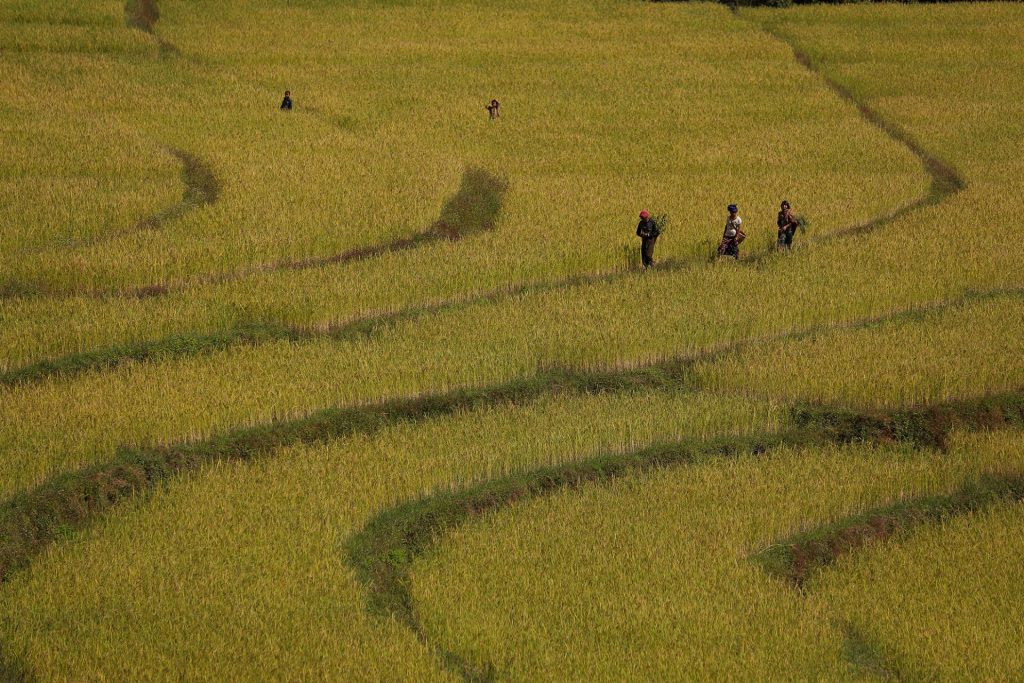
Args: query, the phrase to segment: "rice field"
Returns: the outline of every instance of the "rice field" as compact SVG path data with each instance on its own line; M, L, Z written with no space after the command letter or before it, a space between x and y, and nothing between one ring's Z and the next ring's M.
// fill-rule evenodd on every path
M169 680L377 680L1010 679L1016 677L1024 404L1024 268L1021 171L1024 12L1019 4L804 6L788 9L616 0L427 2L12 0L0 4L0 128L0 501L0 679L20 681ZM641 270L634 222L641 207L670 217L651 270ZM748 237L739 260L713 258L728 203L739 203ZM783 198L811 222L790 253L775 250L775 210ZM782 548L798 563L813 546L818 569L791 581L758 558ZM484 103L501 100L502 118L489 122ZM296 109L277 110L287 88Z

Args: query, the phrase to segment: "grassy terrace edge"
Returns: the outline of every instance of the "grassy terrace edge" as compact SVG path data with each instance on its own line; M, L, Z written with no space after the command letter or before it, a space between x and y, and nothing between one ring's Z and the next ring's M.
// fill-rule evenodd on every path
M605 453L586 460L549 466L496 479L456 491L446 491L398 505L378 513L358 532L349 537L345 550L347 562L368 593L367 610L379 616L390 616L409 629L449 668L468 681L493 681L497 672L492 664L471 664L458 655L440 647L430 639L416 618L409 585L411 568L416 559L429 551L441 537L480 516L521 502L589 484L608 482L632 472L694 463L702 458L727 457L749 452L761 453L786 443L821 443L821 436L807 429L746 437L712 439L705 441L692 440L659 444L635 451Z
M138 342L44 360L0 373L0 387L16 387L52 379L66 379L89 372L112 369L134 362L155 362L207 355L233 347L252 346L281 341L298 342L326 339L341 342L366 338L391 328L400 323L428 315L458 310L531 292L547 291L547 287L536 285L525 285L476 297L447 301L399 310L395 312L355 319L323 329L308 329L264 322L241 322L232 327L203 334L172 335L155 340ZM859 329L893 322L919 319L925 316L988 300L1024 297L1024 288L997 288L983 291L967 290L961 296L908 308L884 315L832 325L823 325L784 334L778 337L797 339L831 331ZM574 287L607 279L603 277L582 276L573 280ZM550 288L559 289L564 284L560 283Z
M602 372L592 373L551 370L533 377L478 389L463 389L441 394L364 406L326 409L296 420L280 421L220 434L204 441L159 447L121 448L113 460L55 476L34 489L17 494L0 505L0 583L6 581L51 543L83 527L127 497L149 490L161 482L216 461L250 460L289 445L326 441L357 433L372 433L384 427L404 421L416 421L492 405L523 403L551 393L590 394L648 389L693 389L687 363L669 363L622 372Z
M220 434L204 441L161 447L122 448L112 460L59 475L0 504L0 583L25 566L45 547L73 530L79 529L123 499L178 474L191 471L213 461L251 459L287 445L330 440L356 433L369 433L403 420L420 420L490 405L519 404L547 395L564 393L585 394L657 389L686 391L700 389L691 369L695 363L723 356L762 340L752 340L689 357L626 370L603 371L545 370L534 376L487 387L461 389L446 393L364 406L328 408L299 419L274 422ZM1002 395L911 410L861 413L850 409L809 406L794 410L794 423L799 430L820 432L832 441L861 440L905 440L932 447L942 447L945 436L953 427L998 426L1022 419L1024 404L1020 391ZM816 328L775 337L793 339L819 332ZM858 327L879 324L878 318L855 323ZM903 317L921 315L917 310L895 314Z
M445 534L480 516L524 501L590 483L606 483L629 473L688 464L703 458L765 453L780 446L808 446L836 443L866 442L870 443L905 442L916 448L944 448L948 434L954 430L985 430L1024 425L1024 389L969 401L956 401L918 409L863 413L820 406L805 406L792 409L792 425L780 432L752 436L661 444L632 452L603 454L587 460L545 467L489 481L453 492L444 491L389 508L374 516L361 530L351 536L346 547L347 562L367 591L369 612L390 617L407 626L451 668L466 680L491 680L495 674L493 665L474 666L432 643L416 619L409 585L412 563L427 552ZM1024 478L1016 481L1024 498ZM865 645L858 649L865 658L869 655Z
M630 272L583 274L553 281L526 284L356 319L321 331L300 330L265 321L246 322L225 330L203 334L187 333L44 360L0 373L0 387L40 381L52 376L69 376L92 370L112 368L125 363L178 358L212 353L236 345L253 345L283 340L294 341L318 337L345 339L366 335L400 321L483 303L491 303L520 295L614 281L635 273ZM467 234L493 229L508 182L471 167L463 177L459 191L447 201L437 222L422 234L387 245L359 249L343 254L297 262L284 262L256 268L253 272L303 269L329 266L411 248L436 239L456 240ZM937 204L968 186L956 170L926 150L907 133L858 99L853 91L827 75L787 37L760 22L752 21L764 32L790 47L797 62L823 80L827 87L857 108L863 118L916 156L931 180L928 192L919 199L863 223L810 239L807 243L822 243L870 232L926 206ZM126 17L137 11L159 19L157 0L127 0ZM672 272L687 269L707 260L698 254L696 258L664 261L655 266L658 271ZM173 288L156 284L122 292L121 296L148 297L169 294ZM246 271L215 278L203 284L214 284L234 280L252 273ZM756 265L773 254L766 250L743 262ZM188 187L187 163L182 173ZM142 30L152 32L152 23ZM178 150L171 150L177 155L186 154ZM736 11L736 3L728 3Z
M770 575L785 581L802 591L817 573L835 563L839 558L873 543L897 540L925 524L940 524L954 517L977 512L1001 502L1018 502L1024 500L1024 472L985 475L948 494L911 498L880 507L777 541L765 549L751 555L750 560L761 566ZM1024 404L1017 406L1024 418Z

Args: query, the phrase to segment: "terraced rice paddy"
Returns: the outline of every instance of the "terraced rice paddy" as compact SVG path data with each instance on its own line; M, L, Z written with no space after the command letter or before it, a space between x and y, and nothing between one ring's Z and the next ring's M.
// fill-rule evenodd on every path
M1019 195L1024 12L1018 4L730 9L720 5L532 0L514 3L154 2L11 2L0 5L4 154L0 164L0 498L0 677L15 680L529 680L1014 678L1019 657L1019 562L1024 492L1023 206ZM642 207L671 217L651 271L639 270L634 215ZM728 202L739 203L749 235L740 261L711 259ZM790 254L774 251L774 210L783 197L812 222ZM482 104L499 97L503 118L489 122ZM297 101L292 113L276 110L285 88Z

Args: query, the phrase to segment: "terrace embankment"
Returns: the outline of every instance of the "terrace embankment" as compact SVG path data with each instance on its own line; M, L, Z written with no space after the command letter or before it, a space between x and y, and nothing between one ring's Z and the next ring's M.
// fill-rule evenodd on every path
M196 155L178 148L170 147L165 150L179 161L181 168L180 176L183 188L181 199L177 202L152 215L143 218L130 227L122 230L110 232L95 238L73 241L60 246L63 251L83 248L126 237L141 232L156 230L196 209L213 204L218 200L221 190L221 185L212 168ZM0 282L0 299L18 297L49 296L47 292L38 290L31 284L14 281Z
M332 255L294 260L284 260L228 273L204 276L195 281L177 286L158 284L123 292L124 296L146 297L162 295L197 285L207 286L227 283L255 275L279 271L297 271L343 264L373 258L422 246L436 241L457 241L470 236L495 229L508 185L506 180L482 168L470 167L463 173L459 189L443 203L438 219L422 232L384 244L359 247Z
M348 541L348 562L369 593L368 609L391 616L408 627L430 646L466 680L485 680L494 674L492 666L474 670L451 653L432 645L415 617L409 586L409 573L414 561L437 543L441 537L481 515L525 501L586 484L608 482L629 473L688 464L703 458L765 453L777 447L856 442L883 443L899 441L917 448L943 447L951 430L987 430L1024 425L1024 392L1017 392L921 408L860 414L846 409L820 406L794 408L791 427L781 432L751 437L659 445L633 452L604 454L585 461L549 467L497 479L454 492L447 491L396 506L375 516ZM985 479L949 496L907 502L867 514L819 535L822 540L779 544L758 557L758 561L783 568L772 572L800 577L833 560L843 548L852 549L864 543L877 528L897 531L918 523L936 521L976 509L1005 498L1024 499L1024 474ZM895 520L889 527L875 523L882 518Z
M764 23L757 23L760 29L792 50L795 61L814 74L831 90L841 98L854 106L865 120L883 132L890 138L913 153L920 161L923 169L931 179L929 190L925 195L890 212L862 223L844 228L828 235L811 238L808 242L822 242L870 232L920 209L937 204L966 188L967 183L957 170L930 152L915 140L909 133L858 97L855 92L826 73L815 63L811 56L782 34ZM737 13L741 12L735 4L730 4L731 9Z
M479 406L528 401L544 395L658 389L691 390L699 387L692 369L695 364L723 358L765 341L795 341L838 329L857 329L918 318L927 310L917 308L855 321L843 326L818 326L721 346L699 354L623 370L591 371L553 369L495 386L464 389L406 400L393 400L374 406L330 408L296 420L276 422L216 436L206 441L163 448L122 448L113 461L55 477L34 490L15 497L1 508L0 525L6 529L0 541L0 580L27 564L30 558L67 529L79 528L127 495L146 490L160 480L216 460L248 460L288 444L337 438L357 432L370 432L397 421L422 419ZM861 412L849 409L807 406L794 413L794 427L803 432L820 432L828 441L867 440L905 440L940 448L947 430L958 424L1000 426L1022 411L1018 404L994 399L987 401L970 401L901 412ZM1019 291L990 293L986 296L1021 296ZM976 296L948 306L976 300Z
M752 555L750 559L763 567L768 574L786 581L802 591L816 573L835 563L839 558L871 544L901 538L924 524L941 524L957 516L974 513L1000 502L1024 500L1024 473L985 476L946 495L911 498L865 512L791 537L778 540L765 549ZM983 409L974 419L984 416ZM1017 416L1024 417L1024 410Z

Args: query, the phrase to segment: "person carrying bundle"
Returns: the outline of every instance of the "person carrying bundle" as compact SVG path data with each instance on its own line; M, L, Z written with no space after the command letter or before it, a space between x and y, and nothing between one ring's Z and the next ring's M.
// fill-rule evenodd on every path
M490 103L485 107L488 111L490 120L495 120L500 118L500 105L497 99L492 99Z
M640 212L640 219L636 231L636 235L641 238L641 257L643 266L645 269L650 267L654 264L653 255L655 244L660 231L655 220L651 218L650 213L645 209Z
M291 111L293 108L293 102L290 96L290 91L286 90L281 104L280 109L284 111Z
M722 239L718 249L718 256L731 256L737 259L739 258L739 245L745 238L745 234L742 229L742 220L738 214L738 207L734 204L730 204L727 208L729 214Z
M791 248L793 239L796 231L799 226L799 222L791 210L789 202L784 200L781 205L777 220L778 232L778 249L787 249Z

